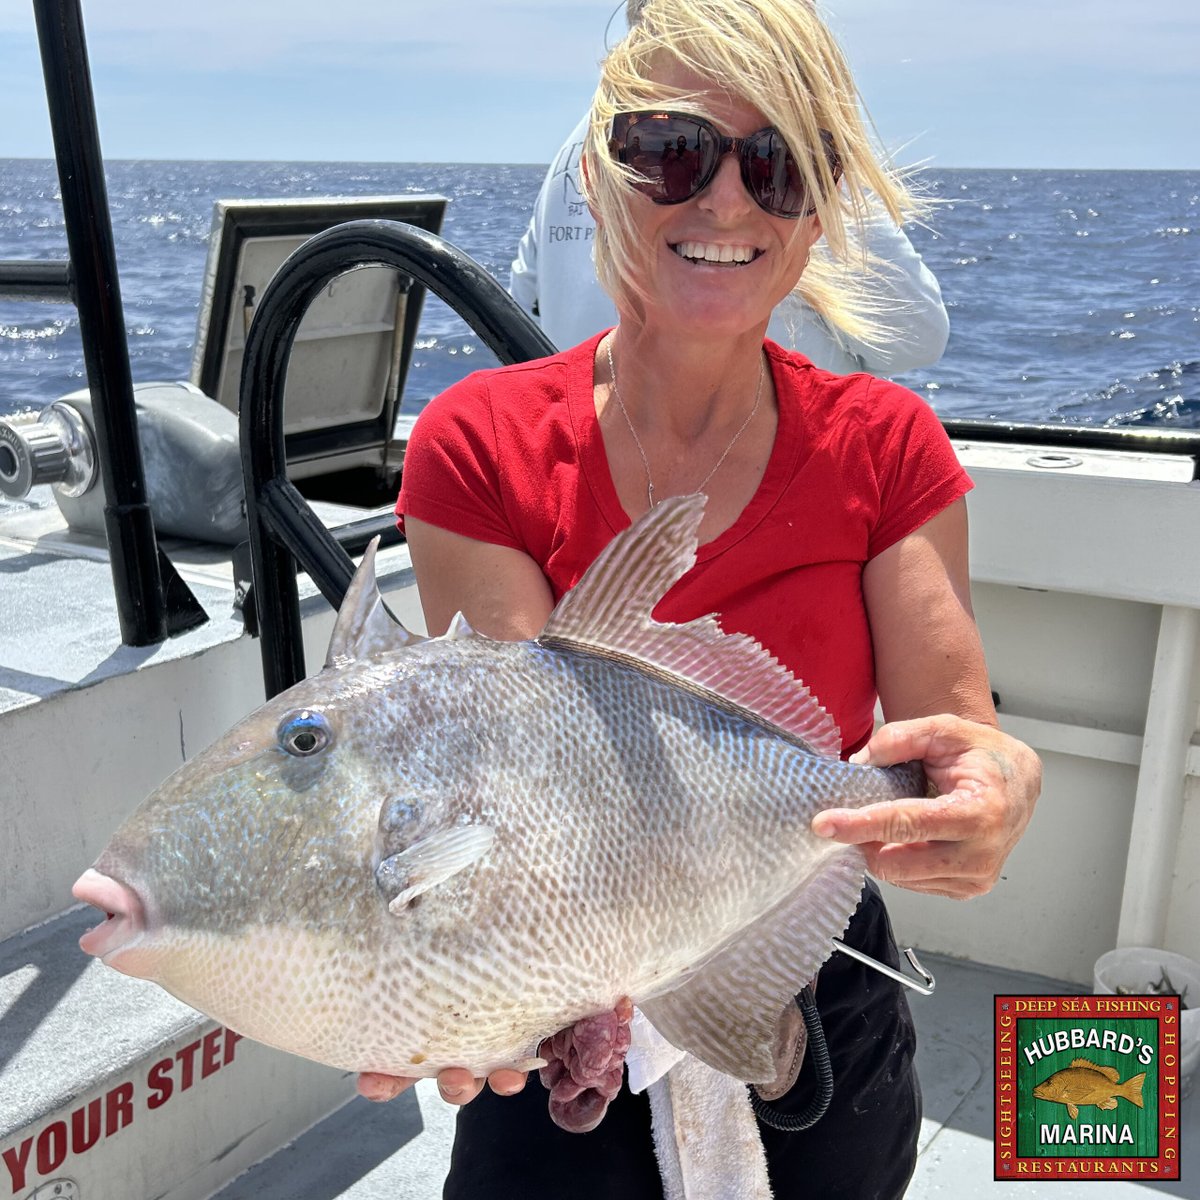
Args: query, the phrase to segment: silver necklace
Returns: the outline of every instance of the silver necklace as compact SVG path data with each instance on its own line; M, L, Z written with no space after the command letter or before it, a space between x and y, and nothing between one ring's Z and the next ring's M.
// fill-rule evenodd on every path
M655 489L647 456L619 392L612 352L612 335L606 340L606 352L610 375L612 394L621 412L642 461L646 477L648 507L653 508L656 502L654 498ZM693 491L697 493L703 493L708 483L723 464L755 416L760 406L763 381L765 376L765 366L760 352L760 366L753 407L707 475Z

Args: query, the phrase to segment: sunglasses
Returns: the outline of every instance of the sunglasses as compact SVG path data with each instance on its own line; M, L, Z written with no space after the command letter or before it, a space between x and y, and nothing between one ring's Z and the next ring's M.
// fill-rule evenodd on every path
M773 215L790 219L813 215L816 211L797 162L779 132L771 126L741 138L725 136L707 119L694 115L657 111L619 112L613 119L609 149L616 161L633 169L639 177L631 186L657 204L679 204L695 196L710 184L725 154L737 153L744 185L759 207ZM821 130L822 147L836 182L842 169L830 133Z

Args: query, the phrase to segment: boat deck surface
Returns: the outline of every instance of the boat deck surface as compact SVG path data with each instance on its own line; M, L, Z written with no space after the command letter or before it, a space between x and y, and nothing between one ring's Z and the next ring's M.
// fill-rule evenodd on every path
M934 955L920 956L938 982L934 995L911 1000L920 1038L918 1058L924 1105L918 1164L906 1200L976 1200L1025 1200L1044 1195L1056 1200L1153 1200L1158 1196L1196 1197L1200 1154L1200 1110L1193 1095L1184 1098L1181 1112L1182 1182L1091 1181L998 1182L993 1179L992 1115L993 1111L992 1008L994 994L1080 992L1079 986L1019 972L1006 971ZM453 1134L454 1110L440 1099L433 1081L425 1081L386 1106L355 1099L297 1141L228 1185L213 1200L288 1200L300 1194L308 1200L435 1200L440 1196Z
M48 486L42 486L20 501L0 501L0 564L4 601L0 609L0 714L72 688L86 686L166 658L194 653L243 634L243 622L233 609L232 575L227 550L196 546L188 567L173 553L171 557L211 619L196 630L153 647L137 648L122 645L107 549L103 540L68 534Z
M236 590L231 561L231 548L177 539L162 539L162 548L209 617L206 623L155 646L131 647L122 644L108 551L104 539L68 531L48 485L35 488L22 500L0 499L0 577L4 600L0 608L0 714L52 696L162 662L185 658L244 636L244 621L235 606ZM313 509L330 526L364 517L366 510L319 502ZM298 580L302 602L318 594L315 586L302 574ZM407 556L393 551L387 558L407 566Z

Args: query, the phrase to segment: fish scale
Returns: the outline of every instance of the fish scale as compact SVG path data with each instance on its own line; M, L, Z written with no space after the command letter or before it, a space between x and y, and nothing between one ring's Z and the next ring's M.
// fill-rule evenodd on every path
M693 561L703 498L666 501L613 541L555 610L539 640L511 643L480 637L459 620L443 639L419 639L394 625L380 602L369 551L343 604L324 670L269 702L175 774L128 819L77 887L77 895L117 912L82 942L117 969L149 978L242 1034L347 1069L427 1076L454 1064L480 1075L500 1066L534 1063L541 1040L630 996L667 1039L719 1070L753 1082L774 1078L775 1023L790 997L816 972L857 905L865 871L859 850L815 837L808 827L817 810L914 794L920 772L851 766L836 758L837 728L806 690L749 637L724 634L712 617L676 626L653 622L652 607Z

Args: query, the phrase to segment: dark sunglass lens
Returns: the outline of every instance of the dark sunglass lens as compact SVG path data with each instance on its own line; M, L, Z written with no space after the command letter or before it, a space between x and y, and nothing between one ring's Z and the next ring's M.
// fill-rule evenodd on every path
M643 178L633 186L659 203L678 203L693 196L715 156L716 145L711 133L697 121L681 116L648 114L632 118L627 126L620 156L621 160Z
M744 153L744 168L747 186L758 203L770 212L785 216L796 216L807 212L811 206L801 174L785 142L775 129L766 129L755 135L747 142Z

